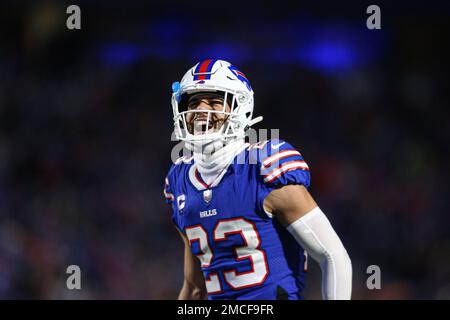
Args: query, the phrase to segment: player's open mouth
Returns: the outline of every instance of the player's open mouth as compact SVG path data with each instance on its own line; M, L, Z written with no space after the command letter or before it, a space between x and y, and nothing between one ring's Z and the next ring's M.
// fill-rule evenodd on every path
M194 124L194 135L199 135L211 133L215 132L215 130L213 121L201 120L196 120Z

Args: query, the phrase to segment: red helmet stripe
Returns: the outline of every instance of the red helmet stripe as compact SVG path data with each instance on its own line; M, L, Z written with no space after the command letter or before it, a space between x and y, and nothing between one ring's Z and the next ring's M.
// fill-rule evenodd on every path
M208 69L209 64L212 62L212 59L207 59L209 60L204 60L201 64L198 70L198 73L205 73ZM206 75L204 74L199 74L197 80L204 80L206 79Z

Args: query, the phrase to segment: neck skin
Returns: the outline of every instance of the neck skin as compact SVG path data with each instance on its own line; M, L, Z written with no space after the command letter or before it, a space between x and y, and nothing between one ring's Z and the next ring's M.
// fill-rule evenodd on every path
M243 138L228 142L225 146L222 141L216 141L206 145L193 145L193 151L194 161L198 169L198 170L206 184L211 185L223 172L233 160L245 142Z

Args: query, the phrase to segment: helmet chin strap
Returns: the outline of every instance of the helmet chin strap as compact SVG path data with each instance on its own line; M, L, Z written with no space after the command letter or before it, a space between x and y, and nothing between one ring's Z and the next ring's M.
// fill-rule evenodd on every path
M194 161L203 179L208 185L215 181L217 178L233 160L237 153L245 143L244 138L236 138L232 140L219 139L211 141L202 141L186 142L186 148L194 152L193 153Z

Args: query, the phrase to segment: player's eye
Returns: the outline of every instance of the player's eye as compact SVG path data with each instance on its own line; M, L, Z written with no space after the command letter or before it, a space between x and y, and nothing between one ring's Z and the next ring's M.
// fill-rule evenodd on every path
M223 105L223 101L218 99L217 99L210 101L210 105L213 107L222 107Z
M199 105L200 104L200 100L198 99L191 99L193 100L189 101L188 105L188 109L193 110L191 109L196 109Z
M213 99L215 100L210 100L206 101L205 102L214 109L223 107L223 100L217 99ZM205 100L196 99L192 99L188 104L188 109L191 110L196 109L199 105L201 101L203 101Z
M198 104L199 103L189 103L188 105L188 109L191 110L197 108Z

